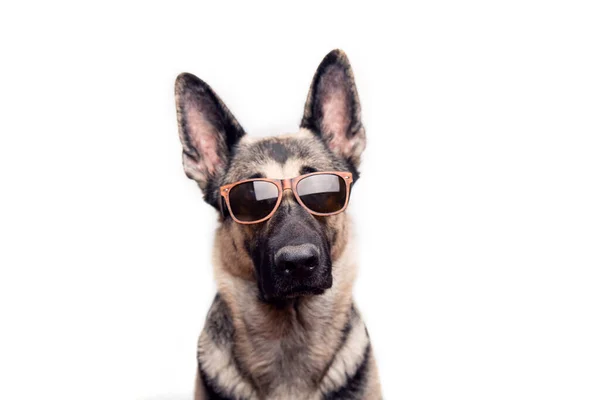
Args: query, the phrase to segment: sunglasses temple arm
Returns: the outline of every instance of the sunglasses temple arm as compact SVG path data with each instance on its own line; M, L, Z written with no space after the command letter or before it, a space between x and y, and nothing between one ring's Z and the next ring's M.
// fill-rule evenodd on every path
M225 198L222 196L220 196L219 204L219 208L222 216L224 220L227 216L227 211L225 202Z

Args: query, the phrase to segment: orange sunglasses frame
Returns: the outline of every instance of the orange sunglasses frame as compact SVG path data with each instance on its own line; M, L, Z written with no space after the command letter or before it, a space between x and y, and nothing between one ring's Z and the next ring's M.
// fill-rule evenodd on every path
M259 223L271 218L278 208L282 200L284 191L288 189L292 191L298 203L311 214L319 216L330 216L338 214L344 211L347 207L349 201L350 191L350 187L353 180L352 174L349 172L327 171L306 174L290 179L274 179L262 178L248 179L225 185L220 187L220 194L225 200L229 213L235 222L245 225ZM236 218L232 211L229 198L229 194L232 188L240 184L255 181L261 181L270 182L276 185L278 189L278 197L277 202L272 211L265 217L259 220L253 221L242 221ZM313 175L335 175L341 177L346 184L346 197L344 206L338 211L330 213L318 213L308 208L302 201L297 191L297 186L300 181Z

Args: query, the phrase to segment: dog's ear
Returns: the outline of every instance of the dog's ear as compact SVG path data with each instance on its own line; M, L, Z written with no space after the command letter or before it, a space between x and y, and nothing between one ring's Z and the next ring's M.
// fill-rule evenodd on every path
M226 169L233 148L245 133L235 118L211 88L204 82L192 74L182 73L177 77L175 85L175 95L180 138L183 148L183 164L186 175L197 182L203 191L206 201L218 208L218 185L219 179Z
M360 162L360 157L366 145L365 131L361 121L361 109L352 71L348 58L342 50L333 50L323 59L316 72L311 85L305 107L301 127L309 129L319 136L328 146L333 153L346 159L356 168Z

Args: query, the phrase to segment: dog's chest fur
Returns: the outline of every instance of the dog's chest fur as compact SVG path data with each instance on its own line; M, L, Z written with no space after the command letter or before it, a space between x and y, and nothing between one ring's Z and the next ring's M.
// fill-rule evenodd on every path
M209 383L216 390L227 391L226 395L242 398L297 399L320 399L344 384L366 360L369 344L364 325L353 307L348 307L345 314L335 314L332 309L335 303L328 303L326 298L320 297L318 302L306 301L293 303L279 309L264 306L257 302L245 304L244 314L237 316L218 295L210 311L205 328L200 338L198 351L199 365Z
M287 392L296 390L304 393L317 386L333 350L329 348L324 348L323 343L335 343L337 338L332 335L333 330L328 330L321 327L312 330L306 325L313 325L306 320L297 304L288 306L286 310L281 310L272 316L265 316L258 313L248 315L244 320L246 332L243 339L237 341L238 351L241 357L241 362L245 364L248 369L252 368L252 377L257 386L269 392ZM276 323L270 326L263 325L263 320L272 318L277 319Z

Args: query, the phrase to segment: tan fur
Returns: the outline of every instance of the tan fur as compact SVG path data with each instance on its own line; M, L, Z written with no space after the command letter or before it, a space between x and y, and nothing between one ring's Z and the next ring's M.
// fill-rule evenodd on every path
M270 177L277 177L277 179L290 179L295 177L299 175L300 168L304 164L304 160L298 159L293 158L286 161L286 163L282 166L280 163L273 161L268 162L262 165L258 168L265 176Z

